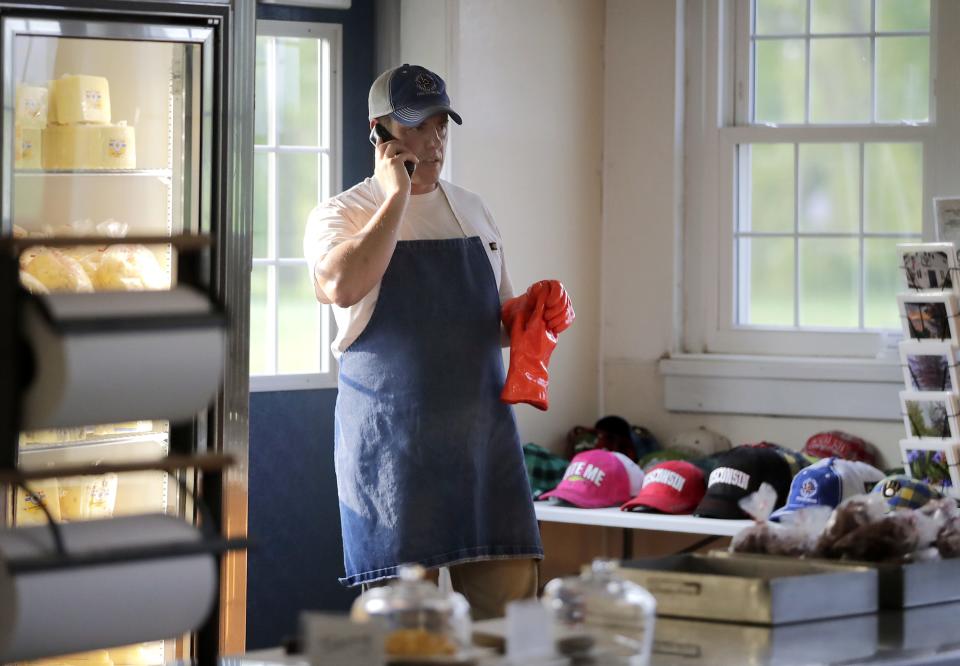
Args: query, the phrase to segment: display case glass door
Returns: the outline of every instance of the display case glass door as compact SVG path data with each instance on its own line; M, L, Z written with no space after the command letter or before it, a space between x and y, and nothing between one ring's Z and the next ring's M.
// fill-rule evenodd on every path
M207 27L9 17L3 19L3 125L2 234L28 238L61 237L94 238L96 243L64 247L30 246L20 258L20 282L33 293L163 290L177 285L176 257L170 244L143 244L128 239L209 232L209 214L213 30ZM190 514L191 508L176 481L161 471L57 478L35 483L31 489L43 499L55 518L65 522L141 513ZM169 423L153 420L21 432L17 463L25 470L69 465L142 461L167 455L170 445ZM85 656L95 663L158 664L189 655L186 640L149 643ZM6 498L7 522L17 525L40 524L46 516L20 491Z

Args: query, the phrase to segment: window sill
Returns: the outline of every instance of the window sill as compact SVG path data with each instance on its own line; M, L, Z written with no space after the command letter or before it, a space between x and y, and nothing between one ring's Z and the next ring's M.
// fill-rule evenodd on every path
M250 392L268 392L302 390L330 389L337 387L337 372L330 373L271 375L250 375Z
M782 357L715 354L676 354L660 361L659 370L665 385L665 408L669 411L796 417L839 418L897 421L901 419L898 393L905 388L899 362L888 359L867 360L863 359Z

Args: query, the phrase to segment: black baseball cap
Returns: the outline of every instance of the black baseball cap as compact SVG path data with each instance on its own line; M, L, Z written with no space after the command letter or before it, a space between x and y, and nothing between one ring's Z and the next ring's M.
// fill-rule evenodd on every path
M462 119L451 107L444 80L437 74L419 65L406 64L389 70L377 77L370 89L368 99L369 120L388 115L404 126L415 126L439 112L444 112L458 124L462 124Z
M792 479L790 465L775 449L740 446L725 452L716 459L716 466L709 474L706 493L694 512L695 516L726 519L747 519L751 518L739 506L739 500L757 491L763 483L768 483L776 490L777 496L776 508L784 505L788 496Z

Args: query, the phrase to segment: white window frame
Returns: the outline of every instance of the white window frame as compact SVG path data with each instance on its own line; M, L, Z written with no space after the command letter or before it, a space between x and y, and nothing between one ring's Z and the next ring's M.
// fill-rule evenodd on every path
M257 20L257 36L326 39L330 49L319 49L319 58L329 58L329 77L322 61L319 70L323 78L319 87L320 105L324 106L324 98L329 100L330 113L321 119L318 146L277 146L276 106L268 100L267 113L268 144L255 146L255 152L268 154L267 258L252 258L252 267L273 267L300 266L306 276L309 271L306 258L278 258L279 235L276 155L284 153L314 153L328 156L329 181L325 180L321 169L318 185L319 197L321 201L342 190L342 26L338 24ZM335 388L337 384L337 366L330 349L335 327L330 306L317 303L320 329L317 351L320 356L320 372L293 374L250 374L250 392ZM272 369L276 370L279 350L277 335L278 297L277 270L268 271L267 300L267 346L274 352ZM275 49L269 49L267 55L267 98L276 100Z
M803 416L838 416L838 405L852 406L842 414L851 418L896 419L900 415L895 393L902 385L896 348L900 333L826 330L791 330L735 326L735 269L733 252L736 202L735 146L739 143L809 141L916 141L924 144L923 238L933 240L932 197L960 193L960 170L956 165L960 141L960 77L940 78L936 72L955 72L960 56L960 3L931 0L931 125L922 126L817 126L789 127L737 126L737 113L746 106L749 80L749 0L685 0L677 36L684 42L684 62L677 63L684 76L684 113L683 242L683 327L676 350L659 367L666 380L666 408L675 410ZM881 408L871 408L859 398L866 388L877 389L881 383ZM950 38L938 39L946 30Z

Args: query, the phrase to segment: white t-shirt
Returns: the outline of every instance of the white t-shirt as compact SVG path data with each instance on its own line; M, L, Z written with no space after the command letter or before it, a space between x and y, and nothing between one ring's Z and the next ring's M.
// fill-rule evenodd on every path
M489 259L499 294L501 304L514 296L503 254L501 235L489 212L477 194L440 180L440 186L430 193L410 196L399 231L398 241L431 240L479 236ZM383 203L384 196L375 178L368 178L352 188L321 203L309 216L304 239L304 254L308 261L311 278L315 273L315 266L332 249L342 242L355 236L369 221ZM346 308L331 306L339 331L331 346L334 357L338 359L366 327L375 309L380 287L379 282L357 304Z

